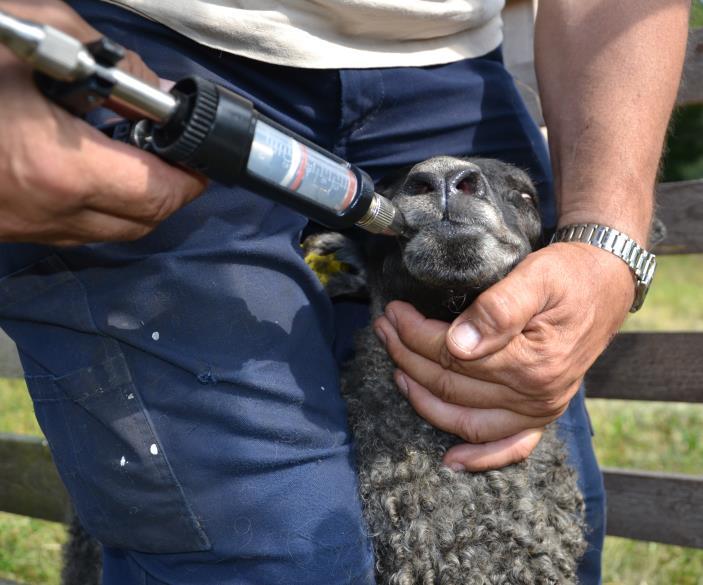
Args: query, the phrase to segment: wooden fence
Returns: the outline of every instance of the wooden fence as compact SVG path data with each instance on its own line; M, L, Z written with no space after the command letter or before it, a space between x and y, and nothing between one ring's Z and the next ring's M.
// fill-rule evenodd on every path
M703 403L703 333L626 333L618 336L586 377L589 397ZM608 534L649 541L703 548L703 477L616 469L605 469L605 480L608 497ZM60 522L66 521L69 514L69 500L52 462L48 448L42 439L0 433L0 511ZM660 216L668 231L667 239L655 250L659 254L703 253L703 181L661 184L658 189ZM517 0L509 3L505 13L506 34L505 58L536 119L541 122L532 58L532 0ZM684 79L678 98L678 104L703 103L703 28L691 32ZM21 368L12 342L0 332L0 377L21 377Z

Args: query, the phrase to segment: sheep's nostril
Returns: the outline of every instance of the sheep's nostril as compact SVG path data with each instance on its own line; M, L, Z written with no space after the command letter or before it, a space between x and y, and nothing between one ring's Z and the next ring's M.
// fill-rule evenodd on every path
M467 169L464 169L455 175L448 181L450 190L459 193L470 195L476 194L478 190L479 180L479 173L475 171Z
M416 177L410 177L403 186L403 190L406 194L413 195L421 195L433 192L437 190L437 185L435 185L429 180L421 176Z
M473 194L475 191L475 183L465 179L460 181L456 188L459 191L466 194Z
M419 183L414 186L413 190L414 194L418 194L417 195L429 193L432 189L427 183Z

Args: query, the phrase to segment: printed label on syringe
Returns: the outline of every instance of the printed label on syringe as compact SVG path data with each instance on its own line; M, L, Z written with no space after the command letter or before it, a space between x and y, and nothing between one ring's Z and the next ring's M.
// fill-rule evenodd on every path
M299 194L305 198L336 213L343 211L352 203L357 189L357 178L348 167L326 157L282 132L259 120L256 125L252 146L247 165L247 171L264 180L284 187Z

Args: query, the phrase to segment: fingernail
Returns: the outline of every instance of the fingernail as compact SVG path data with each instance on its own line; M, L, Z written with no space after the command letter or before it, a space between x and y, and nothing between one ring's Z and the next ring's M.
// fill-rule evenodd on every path
M402 373L397 373L395 377L396 383L400 392L403 396L407 398L408 394L408 385L407 381L405 377Z
M453 328L450 335L454 343L462 349L466 351L471 351L478 345L481 340L480 334L476 327L466 320Z
M373 330L376 335L381 341L385 346L387 343L387 339L385 333L379 327L375 327Z
M465 471L465 467L461 463L456 462L449 464L449 466L454 472L463 472Z
M396 330L397 328L397 319L395 315L391 309L387 307L385 310L385 315L391 323Z

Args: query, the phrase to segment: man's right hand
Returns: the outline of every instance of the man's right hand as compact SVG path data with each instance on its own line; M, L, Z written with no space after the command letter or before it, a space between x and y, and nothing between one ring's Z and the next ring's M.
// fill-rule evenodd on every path
M137 148L110 139L78 118L69 114L43 97L35 88L29 67L22 63L4 47L0 47L0 200L0 241L18 241L68 245L91 242L136 239L150 232L157 224L198 195L206 185L205 179L172 166ZM26 1L20 2L1 0L0 8L13 15L52 25L84 41L97 39L100 35L65 4L54 0ZM130 53L122 67L154 84L158 79L134 53Z

